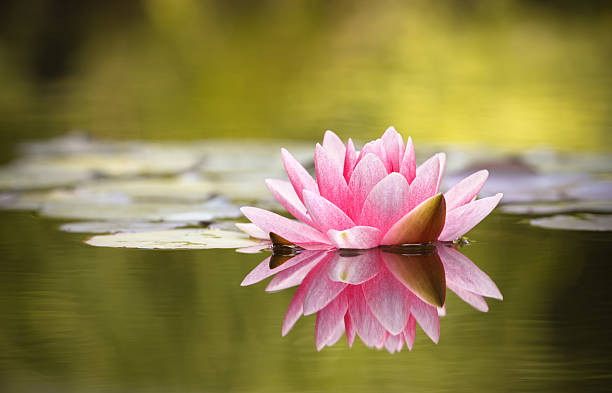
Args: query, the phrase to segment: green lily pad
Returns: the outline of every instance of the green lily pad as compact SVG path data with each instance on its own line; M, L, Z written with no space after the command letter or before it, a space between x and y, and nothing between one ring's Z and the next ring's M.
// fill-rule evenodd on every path
M612 231L612 215L583 214L579 216L563 215L555 215L555 216L539 218L530 220L530 224L537 227L553 229L573 230L578 231Z
M94 236L85 242L91 246L106 247L131 248L148 249L171 249L175 250L186 249L240 248L253 246L259 243L250 239L245 235L238 232L213 229L173 229L175 230L142 232L120 233Z
M108 233L131 232L142 232L168 230L182 227L190 225L189 223L179 222L141 222L119 221L87 221L83 222L74 222L61 225L59 229L66 232L77 233Z

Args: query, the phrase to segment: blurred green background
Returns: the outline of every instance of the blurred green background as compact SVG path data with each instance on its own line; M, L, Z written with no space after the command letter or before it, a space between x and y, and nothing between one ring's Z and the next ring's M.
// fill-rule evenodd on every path
M60 134L76 128L107 138L192 139L215 137L245 137L319 139L326 128L336 130L342 137L373 138L391 124L417 142L476 142L520 149L535 146L550 146L565 149L608 150L612 139L612 8L607 1L410 1L152 0L129 1L15 0L0 4L0 132L4 148L19 140Z

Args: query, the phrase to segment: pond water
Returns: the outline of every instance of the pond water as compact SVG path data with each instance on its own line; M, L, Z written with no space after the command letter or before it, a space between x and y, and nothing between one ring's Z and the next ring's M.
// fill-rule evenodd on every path
M3 322L0 326L0 363L2 390L13 392L42 391L338 391L589 391L606 390L609 383L612 347L608 338L612 314L612 297L607 286L612 235L609 230L609 183L601 173L607 169L607 156L562 155L561 161L554 152L521 153L510 158L499 152L466 153L449 145L448 182L486 159L492 172L489 186L481 194L508 191L508 202L468 234L470 242L459 250L493 280L503 295L503 301L489 299L486 314L469 306L448 288L438 344L432 342L430 330L417 320L414 348L391 354L392 350L368 348L360 332L351 349L344 337L317 352L314 315L303 316L283 338L281 328L295 288L270 293L265 291L267 281L241 288L244 277L271 254L267 251L236 252L235 248L252 246L253 242L231 228L239 214L235 207L245 200L281 211L261 189L263 173L278 173L281 160L269 160L280 144L252 145L243 161L253 170L248 181L240 161L226 167L215 152L221 142L205 142L208 160L191 163L160 159L143 167L142 157L167 157L200 149L195 144L168 144L153 153L151 144L104 142L73 136L25 146L18 161L4 169L0 234L1 269L0 298ZM546 209L545 218L561 211L583 221L584 231L539 228L530 216L520 215L534 206ZM48 170L45 177L30 175L43 166ZM309 149L296 144L292 149L298 156ZM432 294L414 292L431 303ZM188 231L190 240L175 240ZM589 220L588 210L602 222ZM227 249L191 249L187 248L234 247ZM589 198L579 193L587 187ZM574 172L563 169L570 162ZM228 244L214 243L223 238Z

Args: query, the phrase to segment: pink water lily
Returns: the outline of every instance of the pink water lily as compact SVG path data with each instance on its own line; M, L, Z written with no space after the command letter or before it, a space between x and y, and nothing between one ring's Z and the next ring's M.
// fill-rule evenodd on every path
M315 155L316 181L308 172L287 150L282 149L282 158L289 181L269 179L265 182L273 195L298 221L255 207L243 207L242 212L252 223L238 224L239 228L256 238L268 239L270 233L274 233L290 242L307 249L332 248L366 249L386 245L455 240L470 230L490 213L500 201L502 194L482 199L475 198L489 176L486 170L479 171L462 180L443 194L438 192L446 161L444 153L436 154L417 167L413 143L410 137L405 145L402 136L391 126L381 138L367 143L358 152L350 138L346 146L334 132L326 131L322 144L316 144Z

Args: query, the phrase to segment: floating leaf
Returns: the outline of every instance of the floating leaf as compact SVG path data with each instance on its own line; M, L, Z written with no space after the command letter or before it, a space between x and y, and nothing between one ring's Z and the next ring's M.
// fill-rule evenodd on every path
M175 230L142 232L122 233L95 236L86 241L88 245L103 247L135 248L148 249L203 249L226 248L237 248L253 246L259 243L249 239L246 235L233 231L227 231L212 229L173 229Z
M130 232L140 232L166 230L173 229L189 225L189 223L179 222L145 222L123 221L88 221L84 222L74 222L61 225L59 229L66 232L79 233L107 233Z
M530 219L530 224L537 227L553 229L573 230L578 231L612 231L612 215L583 214L579 216L563 215L559 215L534 219Z
M529 204L517 204L505 205L501 207L501 211L511 214L538 215L545 215L563 213L585 212L602 213L607 213L612 212L612 201L578 201L574 202L547 203Z

